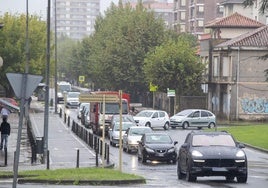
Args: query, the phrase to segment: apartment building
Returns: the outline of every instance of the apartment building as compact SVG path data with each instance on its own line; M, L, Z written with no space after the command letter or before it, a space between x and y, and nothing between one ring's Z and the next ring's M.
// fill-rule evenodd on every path
M188 32L193 34L197 36L204 33L205 31L205 23L206 23L217 18L221 18L223 15L223 8L220 4L221 0L174 0L174 28L179 32Z
M80 40L94 32L94 26L96 18L100 13L100 0L53 0L51 6L52 4L51 15L52 15L51 20L51 29L55 31L55 26L56 28L57 36L67 36L71 38L76 40Z

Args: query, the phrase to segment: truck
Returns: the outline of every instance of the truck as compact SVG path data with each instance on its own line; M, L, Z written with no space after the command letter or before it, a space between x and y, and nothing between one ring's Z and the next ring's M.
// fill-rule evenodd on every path
M57 85L57 103L62 103L60 102L64 103L64 95L72 90L72 88L70 83L65 81L60 81L62 82L58 82Z
M90 125L92 129L94 134L101 135L102 135L103 129L103 106L102 102L91 102L90 105ZM110 128L112 116L116 114L120 114L120 104L117 102L105 102L105 129L105 135L108 135L108 132ZM127 93L122 93L122 114L129 114L130 110L130 105L129 107L130 101L130 95ZM96 92L91 92L92 95L96 94L107 95L117 95L119 98L119 92L115 91L98 91Z

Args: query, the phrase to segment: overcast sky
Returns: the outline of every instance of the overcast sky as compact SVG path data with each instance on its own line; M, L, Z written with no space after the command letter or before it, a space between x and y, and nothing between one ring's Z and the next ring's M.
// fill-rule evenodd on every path
M0 14L2 15L6 12L11 12L12 14L19 13L26 13L26 4L27 0L0 0ZM36 14L41 16L42 17L46 17L47 12L46 14L47 4L48 0L28 0L28 9L30 14ZM102 13L110 6L111 2L113 2L117 3L119 1L117 0L100 0L100 9Z

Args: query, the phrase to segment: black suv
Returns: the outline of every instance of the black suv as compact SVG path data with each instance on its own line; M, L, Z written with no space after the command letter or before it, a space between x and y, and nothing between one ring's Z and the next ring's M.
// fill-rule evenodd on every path
M198 176L225 176L227 181L233 181L235 177L239 183L247 183L247 160L246 153L242 150L245 146L234 139L232 135L226 132L201 132L192 132L188 134L184 143L179 150L177 164L177 171L178 179L181 179L185 177L187 181L196 181Z

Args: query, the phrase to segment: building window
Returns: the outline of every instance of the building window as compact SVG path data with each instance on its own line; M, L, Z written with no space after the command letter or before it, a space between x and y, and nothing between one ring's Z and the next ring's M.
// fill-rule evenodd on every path
M229 75L230 68L228 67L230 67L229 58L230 57L223 57L223 65L222 76L224 77L228 77Z
M219 76L218 73L218 56L214 56L213 61L213 76Z
M203 27L204 25L204 21L202 20L198 20L198 25L199 27Z
M204 6L198 6L198 11L200 12L204 12Z
M186 26L185 25L181 25L180 28L181 28L181 32L186 32Z
M186 16L186 13L184 12L180 12L180 18L181 20L185 20Z
M186 6L186 0L181 0L181 6Z

